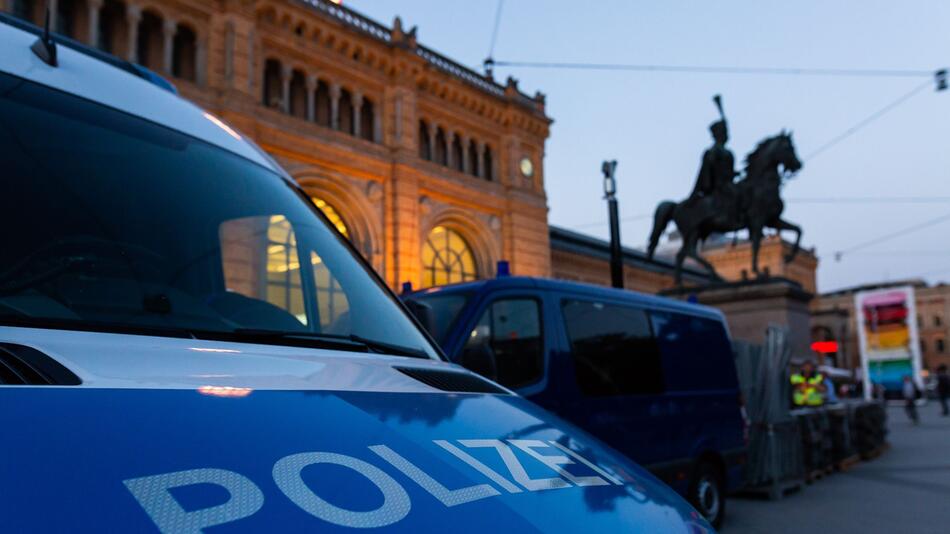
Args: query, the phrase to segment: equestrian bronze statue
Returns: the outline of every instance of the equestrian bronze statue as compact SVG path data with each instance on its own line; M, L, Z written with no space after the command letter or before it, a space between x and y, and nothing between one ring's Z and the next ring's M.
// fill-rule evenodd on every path
M755 150L747 156L744 177L737 182L733 154L726 146L728 139L728 129L720 98L717 94L714 99L721 118L709 126L715 143L704 152L696 184L690 197L681 202L665 201L659 204L656 210L647 254L652 258L660 238L670 221L674 222L682 237L682 245L676 256L675 269L675 283L680 286L683 261L689 256L705 267L715 279L721 280L712 265L698 254L698 245L710 236L747 229L752 247L752 272L759 276L758 253L765 228L794 231L796 235L794 246L784 259L786 263L792 261L798 252L802 232L800 227L781 218L784 208L780 193L782 182L801 169L802 165L796 154L791 134L784 131L759 143Z

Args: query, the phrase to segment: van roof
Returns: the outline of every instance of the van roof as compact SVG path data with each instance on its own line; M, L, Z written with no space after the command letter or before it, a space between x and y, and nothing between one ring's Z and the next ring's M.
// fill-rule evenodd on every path
M214 116L175 94L173 86L145 68L124 61L54 33L53 38L57 43L58 67L47 65L31 51L30 47L36 40L39 29L33 25L0 13L0 71L105 105L181 132L229 151L282 175L283 171L251 141Z
M595 297L626 300L646 307L667 309L697 315L701 315L723 319L723 315L718 309L698 304L690 303L666 297L651 295L631 290L619 289L584 283L543 278L510 276L432 287L407 294L403 297L427 295L439 293L465 292L469 293L484 292L508 289L523 289L528 288L552 291L582 293Z

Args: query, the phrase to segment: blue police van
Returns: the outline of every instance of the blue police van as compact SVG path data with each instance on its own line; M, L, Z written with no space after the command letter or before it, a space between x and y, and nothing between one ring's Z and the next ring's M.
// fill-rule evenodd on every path
M722 313L712 308L633 292L553 280L503 276L495 279L437 287L402 296L444 349L450 359L508 387L594 435L653 472L689 499L716 526L723 522L726 494L741 487L746 453L747 426L729 335Z
M0 14L0 344L0 529L4 532L350 532L361 529L401 532L711 532L710 524L677 493L597 439L499 385L450 362L359 254L331 225L286 172L240 132L216 116L177 97L173 87L153 73ZM321 290L320 280L333 282L334 294Z

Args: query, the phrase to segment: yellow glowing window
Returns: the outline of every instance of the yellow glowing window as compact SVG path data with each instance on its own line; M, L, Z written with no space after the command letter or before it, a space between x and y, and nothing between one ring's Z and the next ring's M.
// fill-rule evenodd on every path
M473 280L477 278L477 272L474 257L466 241L456 232L442 226L437 226L431 231L426 240L422 250L423 286L433 286Z
M323 213L331 223L343 236L348 238L350 237L345 223L335 208L323 200L317 197L311 197L314 203Z
M267 238L266 270L267 274L267 283L266 300L292 314L303 324L307 324L306 312L303 301L300 265L294 232L289 221L283 215L276 215L269 218L266 234Z

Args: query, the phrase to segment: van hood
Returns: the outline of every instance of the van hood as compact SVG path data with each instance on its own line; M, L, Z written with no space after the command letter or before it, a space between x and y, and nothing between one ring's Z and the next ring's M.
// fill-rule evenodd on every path
M0 501L0 516L9 531L145 531L186 532L293 531L348 532L357 527L397 532L497 532L712 532L711 528L682 498L640 468L585 433L513 394L448 393L420 383L415 391L393 378L396 389L256 388L239 382L191 387L0 386L0 426L6 430L0 444L0 480L8 490ZM353 359L349 365L370 367L362 376L396 375L415 380L396 369L406 358ZM336 364L338 356L320 357L321 350L293 361L317 374ZM41 341L29 344L40 351L66 354L69 348ZM141 360L141 348L113 346L109 350L124 352L129 363ZM200 360L206 354L227 354L234 360L243 355L186 351L176 357ZM446 364L422 362L423 367L455 370ZM164 362L163 377L171 370Z

